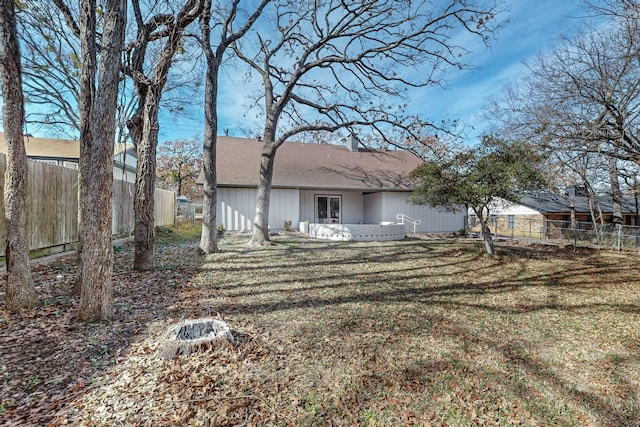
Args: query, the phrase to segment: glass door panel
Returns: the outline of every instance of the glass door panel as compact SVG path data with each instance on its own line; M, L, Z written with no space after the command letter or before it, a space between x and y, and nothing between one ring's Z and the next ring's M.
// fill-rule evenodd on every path
M317 222L323 224L328 222L328 202L327 197L318 196L316 199L317 211Z
M330 217L329 222L332 223L339 223L341 222L340 213L340 197L329 197L329 211Z
M316 205L317 223L341 223L341 196L316 196Z

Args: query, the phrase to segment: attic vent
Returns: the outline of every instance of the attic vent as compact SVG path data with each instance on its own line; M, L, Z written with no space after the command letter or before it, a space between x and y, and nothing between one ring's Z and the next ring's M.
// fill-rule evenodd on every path
M359 150L359 140L355 134L352 134L350 138L347 146L348 148L351 152L358 152Z

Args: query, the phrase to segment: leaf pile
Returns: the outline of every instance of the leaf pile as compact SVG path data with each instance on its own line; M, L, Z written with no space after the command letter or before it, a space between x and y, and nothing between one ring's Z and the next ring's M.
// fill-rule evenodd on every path
M225 237L221 242L222 253L198 258L195 243L159 247L159 270L143 274L130 272L130 246L118 253L116 315L110 322L78 326L71 320L73 259L69 257L38 268L39 289L49 304L20 319L0 311L1 333L0 409L3 422L10 425L114 425L137 426L180 425L434 425L501 425L634 426L640 423L640 277L634 255L584 251L576 255L564 249L500 243L498 257L486 257L474 239L413 239L400 242L322 242L278 235L274 245L256 249L244 246L244 237ZM232 329L237 343L168 360L157 358L167 326L179 321L201 317L222 318Z

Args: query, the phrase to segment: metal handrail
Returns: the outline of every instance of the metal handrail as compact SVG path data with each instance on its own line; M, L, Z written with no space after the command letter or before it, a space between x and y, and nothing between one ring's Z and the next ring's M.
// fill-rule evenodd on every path
M396 219L400 220L400 224L405 225L405 221L410 224L413 225L413 233L415 236L416 232L416 226L421 224L421 220L419 219L415 219L404 214L397 214Z

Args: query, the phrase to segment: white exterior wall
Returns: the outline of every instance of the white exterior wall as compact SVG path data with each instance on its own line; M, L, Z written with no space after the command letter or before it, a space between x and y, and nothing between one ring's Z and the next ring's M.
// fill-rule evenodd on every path
M319 190L300 190L300 221L308 221L313 224L316 220L315 203L315 196L319 195L328 196L341 196L341 222L345 224L360 224L365 222L364 215L364 210L362 193L358 191L338 191L318 189Z
M489 207L489 211L490 215L541 215L541 212L519 204L512 203L500 198L496 198L490 203ZM475 215L475 212L470 207L468 214L470 216ZM485 212L486 215L486 209Z
M313 223L315 219L314 210L315 210L314 203L314 195L316 192L309 190L300 190L300 221L308 221L309 223Z
M365 224L378 224L382 222L382 205L383 201L382 197L382 193L371 193L363 196L364 202L364 220Z
M491 210L491 214L500 215L538 215L541 213L538 211L522 205L516 204L502 200L500 200L492 204Z
M218 188L217 199L217 224L222 223L226 230L244 232L252 230L256 204L255 202L257 190L253 188L224 188ZM269 226L275 230L284 229L284 221L291 221L292 228L296 228L299 221L299 209L300 203L298 190L272 189L271 193L269 213Z
M421 224L416 226L416 232L453 232L465 228L465 213L463 209L457 212L440 211L429 206L423 205L415 205L408 202L409 192L396 192L392 193L382 193L382 216L379 222L382 221L397 222L396 214L404 214L412 218L421 220ZM408 233L413 231L413 225L406 225Z
M299 221L300 201L299 190L281 189L275 189L271 191L270 208L269 222L271 229L277 230L284 229L284 225L285 221L291 221L291 229L297 229Z
M349 224L359 224L364 223L364 208L362 192L342 192L342 222Z

